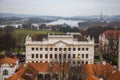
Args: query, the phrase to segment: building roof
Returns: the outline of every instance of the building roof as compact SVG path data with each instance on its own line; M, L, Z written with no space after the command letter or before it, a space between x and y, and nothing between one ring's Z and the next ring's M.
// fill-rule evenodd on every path
M120 80L120 71L116 70L117 71L113 71L112 74L107 80L111 80L112 79L116 80Z
M95 76L101 77L100 76L105 78L105 80L112 80L110 79L119 80L120 78L120 71L119 71L111 65L108 63L104 64L106 65L100 64L85 64L84 66L85 70L84 70L87 75L88 75L87 78L89 80L98 80L100 79ZM86 67L86 68L85 69L85 67Z
M18 74L14 74L14 75L4 80L26 80L24 79L20 76Z
M118 40L118 38L120 34L120 30L106 30L108 31L104 31L101 35L103 35L104 34L107 39Z
M80 35L76 35L78 34L72 36L79 41L89 41L87 39Z
M1 65L6 63L10 65L10 67L14 67L16 63L14 63L18 60L17 59L16 57L12 58L7 57L0 59L0 67Z
M103 77L107 80L112 80L110 79L119 80L120 78L120 71L118 71L118 69L113 67L113 66L108 63L105 64L107 65L100 64L96 64L88 65L92 67L92 71L94 72L94 75L98 76L102 76ZM89 67L89 69L90 69L90 68ZM92 79L91 78L91 80L92 80Z
M88 80L100 80L98 78L93 75L89 75L91 76L88 76Z
M28 65L32 67L38 72L49 72L53 71L54 72L58 72L60 70L60 66L62 66L63 64L60 65L56 63L52 64L53 63L28 63ZM67 69L68 65L67 63L65 64L64 65L65 65L65 69ZM54 66L54 67L53 68L53 66Z
M33 35L32 38L33 41L43 41L44 37L46 40L48 38L48 34L40 34L38 35Z
M19 80L17 79L24 80L35 80L35 79L37 75L37 73L31 66L27 65L23 67L12 76L6 79L7 80Z
M28 63L28 65L29 65L35 69L36 71L41 72L49 72L50 70L49 71L50 65L49 63Z
M48 39L48 34L39 34L39 35L33 35L32 38L33 41L43 41L43 39ZM89 41L81 35L79 34L73 34L73 38L78 40L78 41ZM66 35L66 34L54 34L54 35ZM68 34L67 34L68 35Z
M119 71L111 65L108 63L104 64L106 65L100 64L85 64L83 65L83 69L82 69L87 76L85 76L85 80L87 78L89 80L99 80L100 76L105 78L105 80L112 80L110 79L119 80L120 78L120 71ZM54 72L58 72L56 71L60 69L56 66L61 66L57 64L56 63L51 65L51 63L29 63L27 64L17 72L16 73L16 74L5 80L14 80L18 79L23 80L34 80L32 79L36 77L38 72L44 73L49 72L51 71L51 67L52 69L54 65ZM67 64L65 69L69 68L68 67L68 66Z

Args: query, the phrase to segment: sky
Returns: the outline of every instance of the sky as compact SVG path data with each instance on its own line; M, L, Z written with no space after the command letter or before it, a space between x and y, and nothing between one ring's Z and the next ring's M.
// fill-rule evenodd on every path
M0 13L10 13L25 14L42 15L59 16L68 17L73 16L77 16L94 15L100 15L100 11L101 13L102 11L103 15L119 15L120 13L120 0L0 0Z

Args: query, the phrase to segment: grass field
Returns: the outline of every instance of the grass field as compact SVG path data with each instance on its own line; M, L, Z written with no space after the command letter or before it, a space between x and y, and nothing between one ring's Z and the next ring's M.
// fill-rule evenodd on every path
M14 35L16 38L17 42L22 43L22 45L25 41L25 39L27 35L32 36L38 34L44 34L51 33L55 33L59 34L57 33L61 34L62 32L53 31L47 30L24 30L18 29L14 31Z
M20 34L27 35L31 35L31 36L35 34L41 34L54 33L62 33L60 32L53 31L47 30L23 30L19 29L21 30L18 29L14 31L16 32L15 33L16 35Z

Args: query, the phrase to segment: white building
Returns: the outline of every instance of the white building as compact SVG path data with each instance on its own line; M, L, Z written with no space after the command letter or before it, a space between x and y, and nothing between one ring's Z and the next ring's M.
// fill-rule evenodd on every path
M79 33L68 33L66 34L51 34L43 35L39 36L39 41L35 40L31 37L28 36L27 35L25 44L26 48L26 63L45 63L63 61L67 62L70 61L73 65L77 65L81 63L84 64L93 64L94 62L94 39L90 39L90 37L85 38Z
M0 59L0 80L4 80L9 77L15 74L16 69L18 69L18 59L14 58L9 58L5 57L7 58Z

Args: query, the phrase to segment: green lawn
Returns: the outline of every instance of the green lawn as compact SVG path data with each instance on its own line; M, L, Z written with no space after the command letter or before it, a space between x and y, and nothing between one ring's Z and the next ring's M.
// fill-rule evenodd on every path
M48 30L27 30L17 29L14 31L14 35L16 39L18 44L24 45L25 43L25 39L27 35L32 36L38 34L43 34L52 33L50 34L54 33L58 34L62 34L63 32L52 31ZM22 53L23 49L22 47L20 51L21 51ZM15 51L17 51L17 48L15 48Z
M47 30L21 30L17 29L16 31L15 29L15 35L23 34L24 35L31 35L31 36L35 34L41 34L54 33L62 33L60 32L53 31Z
M47 30L24 30L18 29L14 31L14 35L16 38L17 42L24 44L25 40L25 39L27 35L32 36L36 34L44 34L51 33L62 34L62 32L53 31Z

